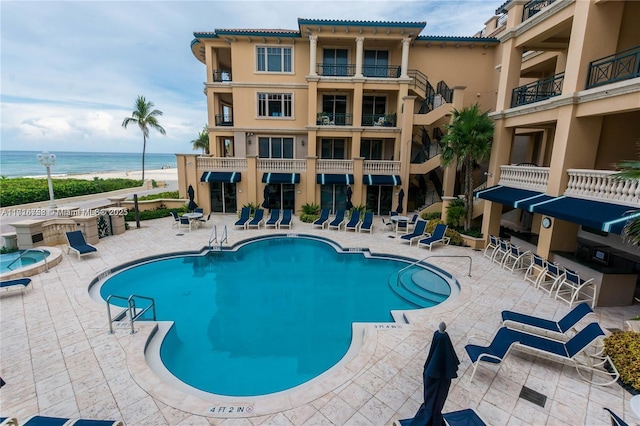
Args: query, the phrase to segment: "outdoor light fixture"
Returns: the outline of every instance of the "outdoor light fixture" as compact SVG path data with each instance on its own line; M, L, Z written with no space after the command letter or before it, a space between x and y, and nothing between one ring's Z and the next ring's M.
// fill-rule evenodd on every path
M54 165L56 158L55 154L51 154L45 151L37 155L38 160L46 169L47 173L48 187L50 199L50 203L49 208L56 208L53 189L51 176L50 167Z
M305 140L303 140L305 139L301 140L301 145L304 146L305 146Z

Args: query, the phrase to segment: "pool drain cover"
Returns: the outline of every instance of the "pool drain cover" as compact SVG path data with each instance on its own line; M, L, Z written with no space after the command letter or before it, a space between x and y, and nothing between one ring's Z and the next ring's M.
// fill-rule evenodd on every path
M546 396L536 391L525 386L523 386L520 393L519 397L524 399L537 405L544 408L547 398Z

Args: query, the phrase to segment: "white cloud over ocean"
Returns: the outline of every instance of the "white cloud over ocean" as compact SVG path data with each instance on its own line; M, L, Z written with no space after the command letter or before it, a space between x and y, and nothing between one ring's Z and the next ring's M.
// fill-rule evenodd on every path
M108 1L4 1L0 2L0 116L0 147L4 150L40 150L114 152L139 152L141 145L138 127L121 128L122 119L130 115L136 96L143 95L164 113L160 122L167 131L167 137L152 131L148 151L169 153L192 152L190 142L206 122L206 100L202 91L205 74L204 65L194 58L189 47L195 31L212 31L218 28L268 28L297 29L297 18L410 21L428 21L422 35L470 36L478 31L501 3L484 0L360 1L210 1L206 2Z

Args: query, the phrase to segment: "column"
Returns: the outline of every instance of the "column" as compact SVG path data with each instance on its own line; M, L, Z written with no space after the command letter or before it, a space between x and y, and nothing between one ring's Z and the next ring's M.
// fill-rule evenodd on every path
M407 195L403 201L403 208L406 213L407 209L408 193L409 184L410 170L411 154L414 108L416 96L402 96L402 107L399 109L403 111L400 116L401 120L400 147L399 155L395 157L401 161L401 166L400 175L403 183L402 187L404 188ZM401 86L407 86L405 83Z
M401 73L401 78L408 78L408 74L407 73L408 69L409 51L410 44L411 40L410 38L404 38L402 41L402 50Z
M310 35L309 37L310 45L310 62L309 75L313 76L317 75L316 70L315 64L316 62L317 40L317 38L319 37Z
M363 61L363 49L364 37L357 37L356 40L356 64L355 77L363 77L362 71Z

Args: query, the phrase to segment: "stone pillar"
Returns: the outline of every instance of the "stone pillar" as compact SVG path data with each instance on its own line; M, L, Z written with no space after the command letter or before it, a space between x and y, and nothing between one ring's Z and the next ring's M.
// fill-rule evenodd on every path
M356 40L356 64L355 77L363 77L362 71L363 61L363 54L364 48L363 50L364 37L357 37Z
M360 127L362 124L362 113L363 91L364 79L361 81L355 81L353 86L354 94L353 106L352 127Z
M119 235L124 233L126 229L125 226L125 216L122 208L107 208L106 210L111 220L112 235Z
M409 78L407 73L408 69L409 55L409 50L411 38L404 38L402 41L402 52L401 69L401 73L400 78Z
M316 61L317 41L318 37L310 35L309 37L310 47L310 62L309 75L313 76L317 76L316 69L316 65L315 67Z
M14 228L16 232L17 247L20 249L28 249L44 245L44 237L42 225L43 221L41 220L22 220L24 221L15 222L11 224Z
M317 166L317 158L314 154L306 157L307 163L307 177L304 188L305 199L303 204L306 203L315 203L319 204L319 196L317 196L316 191L317 186L316 182Z
M402 187L404 188L405 196L403 200L403 208L406 213L407 210L408 194L410 171L411 151L413 132L413 115L416 96L403 96L400 111L402 109L401 120L400 147L398 155L394 158L398 158L401 162L400 176L403 183ZM407 86L405 83L401 86Z
M366 193L365 186L363 182L363 175L364 157L357 156L359 157L354 157L354 164L353 168L354 178L352 201L354 205L362 205L366 204Z
M242 179L245 192L243 197L244 201L238 206L251 202L253 202L259 206L263 201L258 198L262 196L263 187L261 183L262 173L258 171L257 167L258 165L258 157L254 155L250 156L247 156L247 179Z

